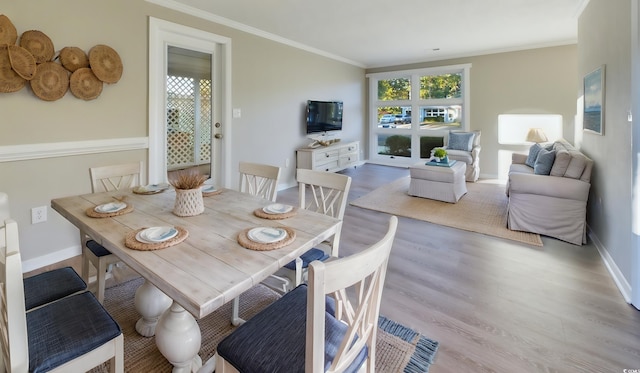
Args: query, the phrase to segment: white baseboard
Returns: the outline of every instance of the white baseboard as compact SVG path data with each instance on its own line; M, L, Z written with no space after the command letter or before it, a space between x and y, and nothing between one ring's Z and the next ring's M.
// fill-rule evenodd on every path
M32 271L61 261L69 259L73 257L81 255L81 249L80 245L77 245L42 256L37 257L33 259L22 261L22 267L23 273Z
M606 267L623 297L628 304L631 304L632 296L632 290L631 286L625 278L616 263L608 252L606 248L589 227L588 231L588 235L596 247L601 256Z

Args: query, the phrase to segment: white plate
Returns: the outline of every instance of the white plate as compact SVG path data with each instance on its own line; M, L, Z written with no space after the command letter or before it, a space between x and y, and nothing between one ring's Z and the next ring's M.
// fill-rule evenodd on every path
M160 243L175 237L178 233L177 228L170 226L163 226L159 227L152 227L141 231L136 235L136 239L141 242L148 243Z
M157 193L165 190L169 188L169 184L163 183L159 184L152 184L144 186L141 186L134 188L134 191L138 193Z
M216 188L212 185L207 185L203 186L202 189L201 189L203 193L208 193L215 192L216 190Z
M286 230L281 228L265 227L257 227L259 228L254 228L248 231L247 236L250 240L259 243L272 243L280 241L286 238L287 234Z
M293 210L293 206L282 204L276 203L267 206L263 208L263 212L270 214L282 214L287 213Z
M119 211L127 207L127 204L123 202L111 202L113 203L108 203L100 205L95 207L94 210L95 211L99 213L111 213Z

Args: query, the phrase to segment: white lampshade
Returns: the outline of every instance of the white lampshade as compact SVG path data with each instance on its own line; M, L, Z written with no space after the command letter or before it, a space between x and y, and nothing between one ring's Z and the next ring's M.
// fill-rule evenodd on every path
M541 128L530 128L527 134L526 141L528 142L541 143L546 142L549 140L548 139L544 132Z

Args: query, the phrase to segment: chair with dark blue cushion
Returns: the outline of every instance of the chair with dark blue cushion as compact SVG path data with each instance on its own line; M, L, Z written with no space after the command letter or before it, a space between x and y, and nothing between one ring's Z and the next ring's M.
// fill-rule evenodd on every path
M338 219L343 220L348 195L351 183L351 178L345 175L327 172L304 169L298 169L296 177L299 184L299 207L305 209L324 214ZM304 282L308 265L315 260L326 261L329 257L338 257L341 225L330 241L326 241L304 253L297 259L288 263L276 273L275 278L285 278L297 286Z
M86 290L86 284L73 268L69 267L65 267L41 273L24 279L25 306L27 311L46 304Z
M85 372L109 360L111 372L124 372L123 343L123 335L119 326L90 292L84 292L46 304L27 313L25 307L25 298L17 224L9 219L0 229L0 247L5 259L0 267L0 294L1 312L0 323L2 351L2 360L8 372Z
M389 229L383 238L369 248L349 257L332 259L325 262L315 261L308 266L308 285L302 284L272 304L242 325L217 345L216 360L216 373L291 372L305 372L309 373L374 371L377 325L381 297L389 255L397 227L397 218L393 215L390 219Z
M139 185L142 171L142 162L135 163L97 167L90 168L90 173L92 192L96 193L121 190L134 187ZM80 235L83 248L83 259L82 276L87 285L89 282L89 269L91 264L96 268L97 272L96 279L97 287L96 294L100 303L104 303L104 297L106 274L113 264L119 262L118 258L97 242L89 238L85 232L81 231Z

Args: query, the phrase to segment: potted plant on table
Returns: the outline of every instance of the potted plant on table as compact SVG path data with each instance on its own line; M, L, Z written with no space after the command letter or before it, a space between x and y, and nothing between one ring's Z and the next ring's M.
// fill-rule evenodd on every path
M207 177L195 171L180 171L170 178L170 184L175 188L176 196L173 213L182 217L200 215L204 210L204 206L201 188Z
M448 163L448 159L447 152L444 148L436 148L433 153L433 156L436 162L447 163Z

